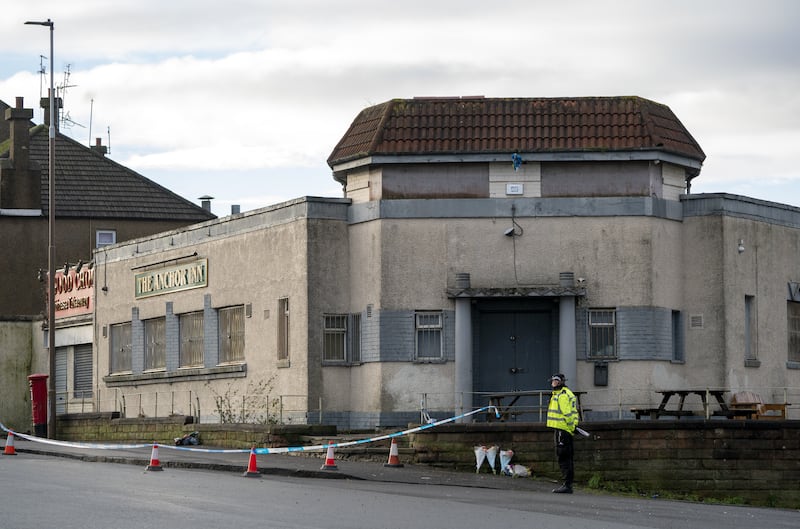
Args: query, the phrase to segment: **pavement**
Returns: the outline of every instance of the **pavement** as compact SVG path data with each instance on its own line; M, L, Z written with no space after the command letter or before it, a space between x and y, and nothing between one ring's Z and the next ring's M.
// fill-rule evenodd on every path
M426 484L506 490L549 492L557 485L545 478L529 477L511 477L500 474L494 475L486 462L482 465L480 473L444 469L423 465L406 463L400 458L401 467L386 467L385 463L348 459L338 459L334 452L335 469L322 469L323 464L327 462L325 453L301 453L297 454L264 454L256 456L257 470L263 477L280 476L303 478L342 479L414 484ZM15 437L14 446L18 458L30 454L67 458L81 461L139 465L144 469L152 462L152 447L134 448L81 448L43 443ZM203 445L195 447L201 450L192 450L187 447L177 448L160 444L157 456L161 468L166 471L172 468L197 469L245 474L249 470L250 452L217 452ZM0 453L0 458L15 457Z

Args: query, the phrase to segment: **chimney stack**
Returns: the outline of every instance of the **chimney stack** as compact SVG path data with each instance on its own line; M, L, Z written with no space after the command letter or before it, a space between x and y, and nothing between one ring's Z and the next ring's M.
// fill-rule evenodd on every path
M49 97L45 98L40 98L40 105L44 110L44 124L49 127L50 125L50 110ZM54 109L56 116L54 124L57 132L59 129L59 121L58 116L63 106L63 100L59 97L55 97L54 104Z
M0 160L0 208L7 209L41 211L41 184L38 164L30 162L30 129L33 110L24 108L23 97L17 97L15 107L6 109L4 119L9 122L9 160Z
M239 214L241 211L240 205L236 204L232 204L234 205L231 205L231 213L232 215Z
M96 141L95 145L91 146L90 147L91 150L101 155L101 156L105 156L106 155L108 151L107 147L102 145L102 140L98 137Z
M30 132L29 134L30 121L33 116L33 109L24 109L23 97L16 97L16 104L15 108L6 109L5 120L10 121L10 140L11 144L10 155L10 159L14 162L14 166L20 171L27 172L29 160Z

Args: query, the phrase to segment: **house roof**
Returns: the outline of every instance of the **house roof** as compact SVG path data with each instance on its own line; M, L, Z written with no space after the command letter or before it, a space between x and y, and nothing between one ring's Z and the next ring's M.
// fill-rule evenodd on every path
M134 171L119 164L86 146L58 132L55 143L55 177L56 215L60 217L123 218L128 219L200 222L216 218L212 213ZM38 125L30 129L30 159L41 167L41 202L43 212L47 213L49 205L49 144L48 131L46 125ZM0 156L6 156L10 147L7 141L0 144Z
M495 154L636 151L663 151L701 163L706 157L697 142L667 106L639 97L530 98L430 98L394 99L365 109L360 112L328 158L329 167L372 156Z

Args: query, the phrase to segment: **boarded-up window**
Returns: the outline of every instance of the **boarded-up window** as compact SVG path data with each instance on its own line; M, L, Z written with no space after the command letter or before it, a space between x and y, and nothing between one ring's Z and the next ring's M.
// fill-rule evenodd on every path
M93 392L92 383L93 361L92 344L76 345L74 351L73 394L75 398L89 398L93 396Z
M131 372L131 322L110 325L110 372L114 373Z
M244 361L244 347L245 343L244 320L244 306L222 308L218 311L219 323L219 362L223 363L240 362Z
M204 365L204 325L203 312L194 312L180 315L180 346L179 363L180 367L195 367Z
M350 329L349 338L350 358L350 362L355 363L361 363L361 313L355 313L350 315Z
M165 326L165 317L146 320L144 323L145 347L144 370L157 370L166 368L166 349Z
M791 362L800 362L800 302L787 302L788 324L788 356L787 360Z
M280 298L278 302L277 334L278 338L277 348L278 358L279 361L289 361L289 298Z

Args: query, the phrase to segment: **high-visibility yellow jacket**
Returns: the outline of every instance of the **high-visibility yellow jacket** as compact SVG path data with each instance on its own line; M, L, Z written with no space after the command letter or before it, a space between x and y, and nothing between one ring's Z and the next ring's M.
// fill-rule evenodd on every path
M546 427L564 430L573 435L578 423L578 413L575 395L566 387L563 386L559 389L553 391L549 405Z

